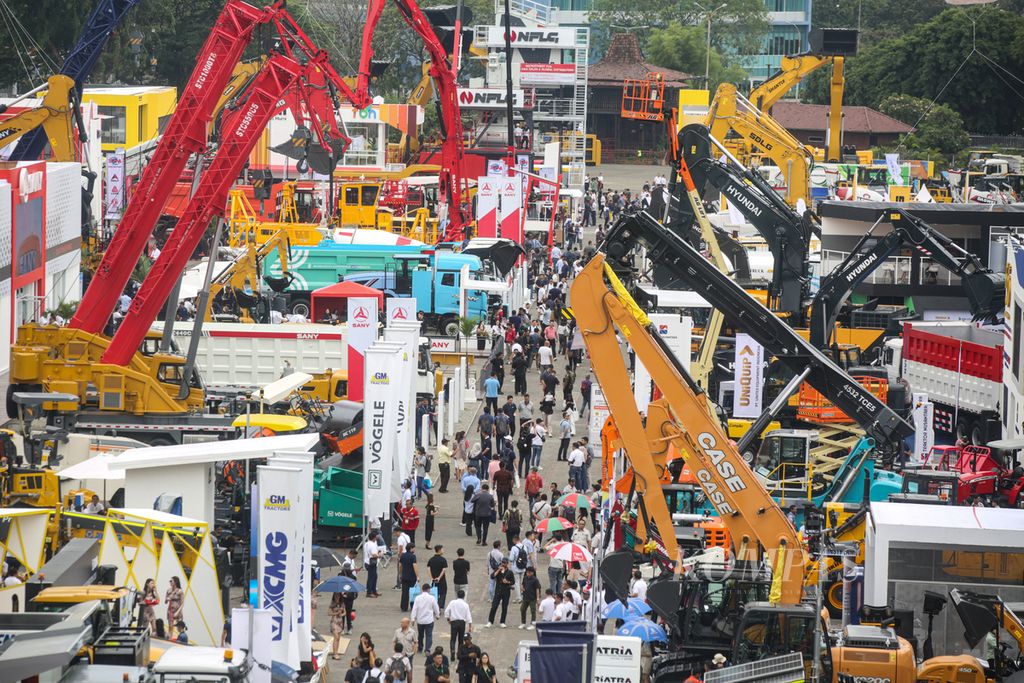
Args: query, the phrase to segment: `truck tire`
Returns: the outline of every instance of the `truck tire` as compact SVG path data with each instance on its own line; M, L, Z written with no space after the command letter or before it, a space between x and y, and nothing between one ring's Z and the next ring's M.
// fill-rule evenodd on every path
M970 440L972 423L971 420L965 415L961 414L957 419L954 429L954 437L959 440L961 439L966 442Z
M172 446L177 444L170 436L158 435L145 440L148 445L152 447L165 446Z
M302 315L308 319L310 319L311 313L311 304L308 296L293 296L290 301L289 306L289 312L292 314Z
M445 316L441 321L438 327L442 334L449 337L456 337L459 333L459 324L457 316Z
M987 443L985 430L981 421L974 421L970 426L970 441L972 445L979 446L983 446Z

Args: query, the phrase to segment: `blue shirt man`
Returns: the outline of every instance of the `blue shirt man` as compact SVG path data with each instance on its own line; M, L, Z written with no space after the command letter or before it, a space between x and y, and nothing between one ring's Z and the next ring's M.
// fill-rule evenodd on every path
M501 384L496 375L492 373L484 382L484 386L485 406L489 408L492 415L498 414L498 400Z

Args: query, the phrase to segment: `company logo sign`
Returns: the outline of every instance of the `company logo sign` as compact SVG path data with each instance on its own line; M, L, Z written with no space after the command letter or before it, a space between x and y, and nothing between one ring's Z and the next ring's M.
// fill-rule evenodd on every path
M387 385L391 382L387 372L376 372L371 376L370 380L370 384Z
M504 46L507 40L515 47L539 49L550 49L576 46L576 28L517 27L506 33L504 27L498 26L487 26L486 45L490 47L499 47Z
M288 511L292 508L290 502L287 496L283 495L269 495L264 500L263 507L267 510L273 510Z
M405 309L401 308L396 308L393 310L392 317L393 320L407 320L408 318Z
M469 88L459 88L458 93L458 100L461 107L466 108L489 109L499 109L507 107L507 91L503 89ZM524 100L522 90L513 90L513 107L522 109Z
M262 585L264 608L271 611L272 638L279 641L284 635L285 625L284 621L285 607L284 601L286 581L286 568L288 563L289 541L287 534L280 532L273 532L266 535L264 539L264 567Z
M368 448L370 455L370 466L367 470L367 487L371 489L380 489L382 485L381 463L383 455L383 444L385 424L385 401L374 401L370 408L370 427ZM384 373L375 373L371 381L379 375Z

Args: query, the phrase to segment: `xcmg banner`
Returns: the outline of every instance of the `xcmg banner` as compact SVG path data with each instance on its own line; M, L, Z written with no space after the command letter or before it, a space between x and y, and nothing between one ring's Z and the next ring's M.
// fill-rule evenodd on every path
M735 375L733 401L733 417L756 418L762 413L764 348L746 333L737 333L735 343Z
M378 302L376 298L350 298L347 303L348 317L348 400L358 401L363 400L365 379L363 355L377 338L378 314Z
M364 514L370 518L388 518L393 463L398 445L396 424L398 424L400 397L404 395L399 375L401 359L394 346L378 342L366 350L366 389L363 401L363 423L364 427L363 470L364 475L363 494Z
M303 662L311 660L312 624L311 606L312 598L311 572L312 560L313 504L314 461L312 452L277 452L268 460L271 466L292 467L300 469L300 485L295 494L297 501L293 509L298 518L298 536L301 554L300 559L297 625L297 637L293 639L293 646L297 649L299 660Z
M291 641L297 637L297 616L302 549L299 540L300 512L296 496L302 485L302 471L296 467L260 466L258 470L259 503L258 569L259 607L271 612L271 648L273 660L285 663L294 668L299 668L298 646Z

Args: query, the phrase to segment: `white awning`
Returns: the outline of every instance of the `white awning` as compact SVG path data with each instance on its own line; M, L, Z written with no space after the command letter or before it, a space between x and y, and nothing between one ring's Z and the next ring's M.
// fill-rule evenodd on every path
M312 375L301 372L294 372L266 385L257 391L255 395L262 403L270 405L282 401L298 389L313 379Z
M249 439L240 439L132 449L113 459L107 464L113 469L130 470L218 462L228 460L243 460L268 457L277 451L307 451L319 441L319 435L315 433L298 434Z
M57 474L64 479L85 480L89 479L102 480L121 480L125 478L124 469L112 469L109 463L121 456L107 455L98 455L66 468L62 468Z

